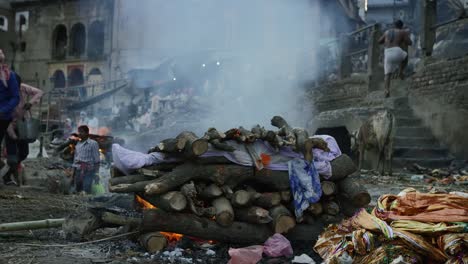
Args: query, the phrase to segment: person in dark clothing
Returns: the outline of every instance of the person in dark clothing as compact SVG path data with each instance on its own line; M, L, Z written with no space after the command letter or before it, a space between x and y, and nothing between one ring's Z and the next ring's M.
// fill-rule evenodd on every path
M3 177L5 182L11 184L17 184L21 185L24 184L24 178L20 177L19 170L21 167L21 162L25 160L29 153L29 141L19 138L17 127L17 122L24 119L28 110L30 112L32 106L39 103L44 92L27 84L22 83L20 76L16 75L19 86L20 96L20 100L13 114L11 123L10 124L5 137L5 141L7 152L7 161L10 168L7 174Z
M18 104L20 99L19 90L19 85L17 80L16 75L13 71L10 71L9 67L5 64L5 56L2 49L0 49L0 145L5 135L12 119L15 109Z

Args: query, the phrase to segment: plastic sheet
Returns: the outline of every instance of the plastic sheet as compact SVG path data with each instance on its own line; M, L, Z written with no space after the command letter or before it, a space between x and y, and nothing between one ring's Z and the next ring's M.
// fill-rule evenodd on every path
M276 233L271 237L264 243L264 254L271 257L289 256L293 255L293 250L291 246L290 242L287 238L280 234Z
M264 247L260 245L253 245L255 246L251 246L242 248L231 248L228 250L228 254L229 254L231 258L228 263L229 264L255 264L259 262L262 258Z

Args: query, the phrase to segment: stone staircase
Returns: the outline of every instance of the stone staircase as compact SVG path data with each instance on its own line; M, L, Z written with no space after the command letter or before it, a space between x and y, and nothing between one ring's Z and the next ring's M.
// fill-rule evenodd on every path
M414 163L418 164L425 167L434 168L447 167L453 158L450 154L447 148L443 147L437 139L433 135L429 128L424 126L421 120L416 117L409 105L407 96L392 98L394 112L396 120L396 129L393 150L393 165L400 168L407 167Z

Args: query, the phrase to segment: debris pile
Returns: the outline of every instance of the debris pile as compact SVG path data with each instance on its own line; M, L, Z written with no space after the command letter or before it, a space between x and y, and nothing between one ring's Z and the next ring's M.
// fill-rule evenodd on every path
M335 140L331 137L310 137L304 129L290 127L283 118L276 116L270 121L279 131L269 131L258 125L248 131L242 127L231 129L223 133L211 127L202 138L185 130L176 137L163 140L146 154L134 152L115 145L112 150L114 161L109 182L109 191L117 193L133 193L139 205L145 209L142 213L143 217L137 221L143 234L139 241L149 250L164 249L167 240L179 234L206 240L242 244L263 242L275 233L285 234L290 240L315 240L327 222L339 222L345 215L352 215L358 208L365 207L370 201L370 196L366 189L355 182L353 178L348 176L357 170L350 158L340 152ZM131 220L113 215L111 222L125 223Z
M423 180L427 183L447 184L468 185L468 164L464 161L454 161L449 168L443 169L445 168L432 169L426 168L421 166L417 164L413 164L411 170L420 174L418 175L413 175L412 179L416 180L418 179Z
M410 187L397 195L384 195L379 198L377 206L369 213L362 208L352 217L343 221L338 225L331 225L319 237L314 249L327 263L339 263L343 259L352 259L352 263L363 263L367 264L380 263L468 263L468 193L420 193Z

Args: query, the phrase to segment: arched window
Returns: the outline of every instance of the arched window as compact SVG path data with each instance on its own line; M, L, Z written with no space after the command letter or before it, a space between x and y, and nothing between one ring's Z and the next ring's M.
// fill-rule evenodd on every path
M70 55L72 56L76 56L78 57L84 54L85 50L86 37L85 26L81 23L77 23L72 26L70 34Z
M8 30L8 19L4 16L0 16L0 30L7 32Z
M102 56L104 51L104 26L103 22L99 21L95 21L90 25L88 35L88 45L87 49L88 57L93 58L98 58Z
M60 70L56 70L53 75L53 87L56 88L65 88L66 82L64 72Z
M104 87L102 83L103 81L103 77L101 72L99 68L94 68L89 72L88 79L88 84L94 84L88 88L88 90L87 94L94 96L101 94L104 90Z
M70 71L68 78L68 86L70 87L84 85L84 79L83 72L80 68L76 68ZM82 98L86 97L86 90L84 87L80 87L77 89L69 89L68 93L66 94L69 96L76 97L78 94L80 98Z
M66 55L67 37L67 28L63 25L61 24L56 26L53 32L52 41L52 49L53 47L52 53L52 57L55 59L65 59Z

